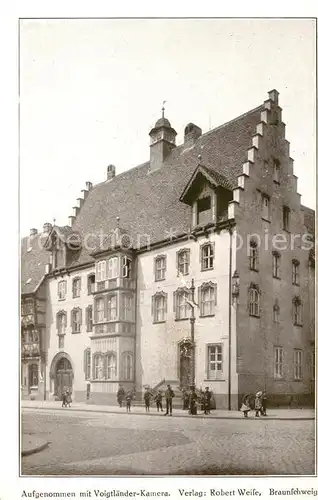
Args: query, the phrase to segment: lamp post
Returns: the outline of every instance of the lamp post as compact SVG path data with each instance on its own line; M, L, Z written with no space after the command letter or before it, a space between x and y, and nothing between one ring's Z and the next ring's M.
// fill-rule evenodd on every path
M192 278L190 290L191 292L191 301L190 305L191 309L190 323L191 337L191 346L192 350L191 355L191 368L190 366L191 374L190 378L191 382L191 386L195 387L195 346L194 333L195 317L194 306L195 308L194 296L195 292L194 279Z

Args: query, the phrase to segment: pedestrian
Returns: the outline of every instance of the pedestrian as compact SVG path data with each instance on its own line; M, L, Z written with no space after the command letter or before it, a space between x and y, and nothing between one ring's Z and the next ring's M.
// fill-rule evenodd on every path
M255 396L255 417L259 417L260 415L261 410L262 406L262 391L258 391Z
M66 394L66 407L67 405L70 409L72 400L71 393L70 389L67 389Z
M210 414L210 410L215 410L216 408L216 402L214 394L212 390L210 390L211 396L210 404L210 408L209 412Z
M125 391L123 387L123 386L120 385L118 390L117 393L117 401L119 405L120 409L122 406L122 404L125 397Z
M127 412L131 412L131 408L132 394L130 391L128 391L126 397L126 410Z
M267 416L267 394L265 390L262 392L261 403L261 415L263 416Z
M147 390L146 388L146 390L144 394L145 407L147 413L148 412L150 411L150 402L152 394L151 393L148 388Z
M197 415L197 409L198 395L196 394L195 387L193 387L192 386L191 391L189 398L189 413L192 415Z
M210 413L211 395L211 393L208 386L207 388L206 386L205 391L203 394L203 404L204 414L206 415Z
M242 405L240 411L244 412L243 413L245 418L249 417L248 416L248 412L251 410L250 403L250 398L249 394L245 394L243 397L242 401Z
M67 407L67 391L65 387L64 388L62 394L62 408L65 407Z
M188 410L189 408L189 392L185 389L183 389L183 393L182 397L183 401L183 410Z
M204 413L204 392L201 387L200 389L198 399L198 403L200 403L201 409Z
M160 409L161 412L163 412L162 399L162 394L160 390L159 390L154 399L156 403L158 413Z
M166 407L166 411L165 415L169 415L172 416L172 400L175 395L173 390L172 390L170 385L168 383L167 388L166 392L165 390Z

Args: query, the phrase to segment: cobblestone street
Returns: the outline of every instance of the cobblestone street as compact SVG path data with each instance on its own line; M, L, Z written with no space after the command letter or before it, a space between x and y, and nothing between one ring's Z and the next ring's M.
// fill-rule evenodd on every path
M308 420L209 420L184 417L173 418L147 415L86 413L77 410L65 411L23 409L22 417L22 432L40 437L50 442L49 447L38 453L22 458L21 471L23 475L187 475L288 475L314 475L314 420Z

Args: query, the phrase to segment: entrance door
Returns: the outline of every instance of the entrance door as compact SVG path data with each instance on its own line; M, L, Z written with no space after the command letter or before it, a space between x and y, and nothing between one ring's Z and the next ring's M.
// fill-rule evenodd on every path
M62 394L65 389L69 389L72 392L73 373L71 364L67 358L62 358L58 363L56 368L55 385L55 393L61 401L62 397Z
M191 379L191 347L188 343L186 344L184 343L180 345L180 384L181 388L189 388Z

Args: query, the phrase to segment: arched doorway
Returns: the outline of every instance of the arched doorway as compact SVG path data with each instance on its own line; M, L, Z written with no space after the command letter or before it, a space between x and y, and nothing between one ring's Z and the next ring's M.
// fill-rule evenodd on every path
M72 393L73 373L72 366L70 362L66 357L62 357L56 364L54 380L54 393L61 401L63 392L67 387Z
M191 381L191 367L192 345L191 340L186 338L181 341L179 345L179 374L180 384L181 388L189 388Z

